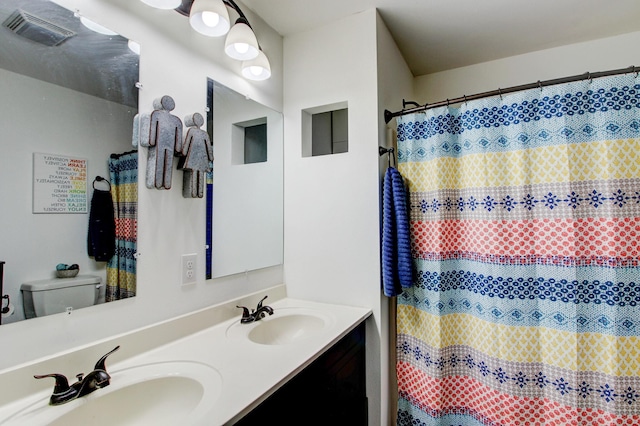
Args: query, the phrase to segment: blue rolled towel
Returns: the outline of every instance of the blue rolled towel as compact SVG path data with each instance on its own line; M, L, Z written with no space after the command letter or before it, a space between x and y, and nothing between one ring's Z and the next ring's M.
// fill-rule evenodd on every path
M399 295L403 288L411 287L413 283L410 231L406 192L403 178L397 169L389 167L385 174L383 185L383 213L382 236L382 277L384 294L389 297Z

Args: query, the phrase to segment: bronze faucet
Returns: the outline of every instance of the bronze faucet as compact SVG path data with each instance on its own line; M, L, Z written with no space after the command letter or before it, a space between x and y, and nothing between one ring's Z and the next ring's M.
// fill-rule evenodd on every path
M255 309L253 309L249 313L249 309L243 306L235 306L238 308L243 310L243 314L241 319L241 323L245 324L255 322L267 316L265 315L273 315L274 311L270 306L262 305L263 301L269 296L264 296L260 301Z
M107 357L120 348L120 346L118 346L103 356L95 365L94 370L85 376L81 373L76 376L77 382L70 386L67 379L64 375L55 373L43 375L34 375L34 378L39 379L50 377L55 378L55 386L50 400L49 405L60 405L89 394L98 389L110 385L110 376L106 370L105 362Z

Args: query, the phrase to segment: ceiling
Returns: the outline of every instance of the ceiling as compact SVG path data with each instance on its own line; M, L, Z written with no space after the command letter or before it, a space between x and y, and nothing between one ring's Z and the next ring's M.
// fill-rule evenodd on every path
M283 36L295 34L368 9L377 8L414 75L418 76L530 52L617 35L640 30L640 0L241 0Z

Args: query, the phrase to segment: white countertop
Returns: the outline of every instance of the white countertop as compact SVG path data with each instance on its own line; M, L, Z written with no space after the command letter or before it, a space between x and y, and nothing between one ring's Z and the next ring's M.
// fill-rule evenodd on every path
M208 365L218 372L222 383L220 389L207 405L207 411L201 419L193 420L193 424L212 425L232 424L246 414L368 317L372 313L369 309L283 298L272 303L264 302L274 309L274 315L265 319L268 321L301 310L315 312L326 320L326 327L291 343L269 345L257 344L244 337L256 324L239 324L240 315L219 322L141 353L135 354L118 363L118 351L107 359L107 371L115 377L122 370L143 365L175 361L185 361ZM53 379L49 390L37 392L15 401L0 401L0 426L4 419L26 404L48 398L53 388ZM101 342L101 351L109 344L120 344L116 338L108 342ZM81 399L62 405L69 411L74 403L82 404ZM21 376L28 380L25 376L35 371L26 366ZM42 371L43 366L39 365L37 375L54 371ZM98 398L101 389L88 396ZM171 321L157 327L172 327ZM123 339L121 351L131 336ZM64 356L58 361L58 365L65 365ZM82 363L91 366L97 359ZM46 407L52 411L60 407ZM6 377L15 380L15 374ZM5 382L0 372L0 382ZM72 373L68 369L60 373ZM77 362L71 357L69 362ZM112 387L116 382L112 378Z

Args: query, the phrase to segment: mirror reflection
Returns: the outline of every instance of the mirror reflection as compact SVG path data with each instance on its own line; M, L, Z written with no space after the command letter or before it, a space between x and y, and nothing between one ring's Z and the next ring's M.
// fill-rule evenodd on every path
M207 186L207 278L214 278L279 265L283 263L283 123L282 114L244 96L217 82L210 80L208 84L209 106L208 126L214 150L213 172Z
M135 295L135 271L137 188L137 152L132 151L131 138L133 118L137 112L138 96L135 85L138 80L139 56L129 46L128 40L96 24L90 29L82 23L79 15L46 0L3 0L0 4L0 121L3 153L0 157L0 247L2 309L2 324L119 299ZM105 233L116 238L102 238Z

